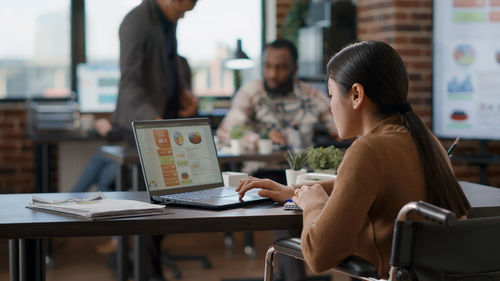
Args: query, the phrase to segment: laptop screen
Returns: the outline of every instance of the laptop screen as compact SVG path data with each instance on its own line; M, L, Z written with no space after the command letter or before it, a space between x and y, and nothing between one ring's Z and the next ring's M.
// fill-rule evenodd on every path
M223 186L214 140L208 119L204 118L184 119L149 121L137 121L133 122L135 137L147 188L151 196L193 191L218 186Z

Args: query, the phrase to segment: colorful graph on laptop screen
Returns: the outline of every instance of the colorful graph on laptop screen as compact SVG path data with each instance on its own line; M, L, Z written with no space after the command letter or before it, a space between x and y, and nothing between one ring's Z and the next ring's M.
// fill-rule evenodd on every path
M187 126L184 124L177 126L169 124L168 127L145 125L140 125L136 129L136 135L142 159L143 167L149 190L154 191L184 187L218 183L222 181L213 139L210 126L208 124L202 125Z

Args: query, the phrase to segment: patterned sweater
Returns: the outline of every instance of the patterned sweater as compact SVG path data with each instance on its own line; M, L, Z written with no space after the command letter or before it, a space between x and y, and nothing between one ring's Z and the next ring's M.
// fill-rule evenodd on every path
M313 126L320 121L335 136L335 129L330 109L328 97L314 87L298 80L294 81L293 92L282 96L269 96L265 90L262 80L256 80L245 85L238 91L232 101L231 109L225 117L217 131L217 135L220 141L224 143L229 143L231 129L236 125L249 125L255 134L260 135L268 132L273 129L280 131L286 136L293 125L299 130L301 146L304 148L312 144ZM292 137L286 137L289 142Z

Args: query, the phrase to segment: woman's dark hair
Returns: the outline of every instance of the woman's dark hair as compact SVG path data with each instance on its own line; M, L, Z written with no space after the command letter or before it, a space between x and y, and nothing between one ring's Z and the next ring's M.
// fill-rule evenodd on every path
M407 100L408 90L408 75L404 64L401 58L393 48L387 44L379 41L364 41L347 46L331 58L327 65L328 74L338 85L343 95L349 91L354 83L360 83L364 88L365 94L376 104L381 115L388 116L400 113L404 118L404 124L411 134L416 144L424 172L426 189L426 200L430 203L443 207L455 212L457 216L465 215L471 207L452 171L444 154L432 134L422 121L412 110Z

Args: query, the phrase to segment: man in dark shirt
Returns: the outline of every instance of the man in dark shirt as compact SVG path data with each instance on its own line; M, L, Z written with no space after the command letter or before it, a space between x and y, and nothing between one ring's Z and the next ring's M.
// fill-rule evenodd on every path
M120 26L120 65L121 75L118 100L114 117L114 122L123 133L124 138L128 145L135 147L131 124L132 120L168 119L193 116L197 110L197 99L193 97L182 79L181 61L177 53L176 26L178 20L184 16L185 12L192 10L196 4L196 0L143 0L143 2L126 15ZM163 280L161 271L160 248L161 236L154 236L151 249L150 276L149 280Z
M120 28L120 63L121 75L118 100L114 120L118 126L126 132L125 137L129 144L134 145L130 122L136 120L187 117L196 113L197 107L197 101L187 89L180 76L179 65L180 61L177 51L176 28L177 22L188 11L194 8L196 0L145 0L125 16Z

